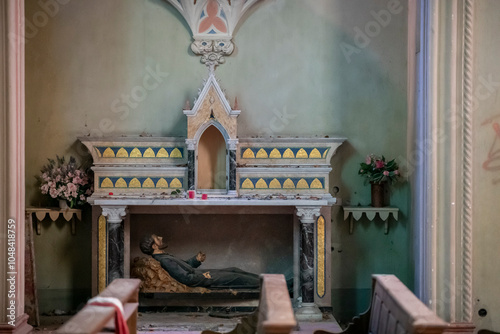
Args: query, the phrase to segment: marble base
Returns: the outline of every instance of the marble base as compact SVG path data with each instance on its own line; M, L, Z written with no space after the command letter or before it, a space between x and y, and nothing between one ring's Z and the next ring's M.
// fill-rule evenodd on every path
M298 322L299 321L320 321L323 319L323 315L321 311L318 306L314 303L302 303L301 307L297 309L296 308L295 316Z
M17 334L27 334L33 332L33 327L28 324L28 320L29 316L25 313L16 318L15 326L11 326L7 324L1 323L0 324L0 334L8 333Z

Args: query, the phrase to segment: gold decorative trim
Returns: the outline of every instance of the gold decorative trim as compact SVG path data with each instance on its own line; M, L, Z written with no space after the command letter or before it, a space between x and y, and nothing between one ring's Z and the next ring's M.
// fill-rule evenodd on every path
M117 188L126 188L128 187L126 181L122 178L120 178L116 181L115 186Z
M291 179L289 178L287 178L283 184L283 189L295 189L295 185Z
M322 158L320 152L315 148L310 152L309 157L309 158L314 159L318 159Z
M313 189L323 189L323 186L320 181L316 178L311 182L310 188Z
M155 155L154 151L150 148L149 148L145 150L143 156L145 158L154 158L155 156Z
M155 185L152 179L148 177L143 183L142 186L144 188L155 188ZM160 181L159 179L158 183Z
M296 147L273 147L275 148L267 147L243 147L242 150L243 151L242 156L243 159L321 159L326 157L330 148L305 147L298 148ZM308 153L309 149L311 151Z
M171 178L169 177L149 176L136 176L138 177L130 176L108 176L110 177L100 176L99 183L98 187L102 189L124 188L135 189L142 188L146 189L159 188L174 188L176 189L183 188L183 183L184 179L181 177L175 177L169 182L166 180Z
M261 178L257 181L257 182L255 186L255 188L260 189L267 189L268 187L267 183Z
M261 148L257 153L256 158L261 159L267 159L268 157L268 156L267 152L263 149Z
M242 177L241 180L240 189L280 189L287 190L298 189L296 190L310 189L314 190L321 189L325 189L323 184L321 178L307 177L303 177L299 178L295 177L272 177L262 176L260 177Z
M252 150L248 148L244 151L243 156L243 158L247 159L254 158L255 158L255 156Z
M325 294L325 220L322 215L317 218L317 288L316 290L319 297L323 297Z
M132 158L142 158L142 154L138 148L135 148L131 151L130 156Z
M254 187L254 185L251 180L247 178L242 184L242 188L245 189L253 189Z
M308 157L308 155L306 151L302 148L301 148L297 151L296 158L305 159L309 158Z
M156 157L163 158L168 158L169 156L168 152L163 148L162 148L157 152Z
M129 157L128 153L123 147L121 148L117 151L116 157L121 158L125 158Z
M281 183L275 178L270 182L269 187L270 188L277 189L281 189Z
M171 181L170 186L172 188L182 188L182 184L179 180L178 178L175 178Z
M306 180L302 178L303 179L300 179L297 183L296 188L299 189L308 189L309 187L309 186Z
M173 158L183 158L182 151L181 153L182 148L175 147L171 148L167 147L132 147L124 146L126 147L121 147L116 151L117 147L110 147L106 147L95 148L98 157L107 158ZM173 149L170 153L168 153L168 149ZM100 150L104 150L102 154ZM140 152L144 149L144 153Z
M283 156L283 158L288 159L294 159L295 157L294 153L293 152L290 148L288 148L284 151Z
M168 183L164 178L160 178L157 182L156 184L156 188L169 188Z
M281 154L275 147L270 153L269 158L276 159L276 158L280 159L281 158Z
M130 181L129 186L131 188L141 188L141 184L139 180L136 178L134 178Z
M114 187L113 183L110 178L105 178L102 182L100 186L102 188L112 188Z
M106 158L114 158L115 156L115 155L112 149L111 148L107 148L103 153L103 157Z
M170 155L171 158L182 158L182 155L179 149L175 148L176 149L173 149Z
M102 214L98 220L98 293L102 292L106 286L106 256L107 246L106 219Z

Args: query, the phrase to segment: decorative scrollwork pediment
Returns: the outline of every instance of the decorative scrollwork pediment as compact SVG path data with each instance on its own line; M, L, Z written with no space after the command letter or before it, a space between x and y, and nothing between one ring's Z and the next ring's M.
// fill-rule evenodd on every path
M191 48L194 53L202 56L200 61L208 67L209 67L210 71L214 71L215 67L225 62L225 56L229 56L234 50L234 46L231 40L211 40L203 39L201 40L196 40L191 44Z
M191 0L166 0L180 12L183 16L190 28L194 41L191 46L192 51L196 54L201 56L201 62L207 66L212 71L219 65L225 62L225 57L231 55L234 49L234 45L232 41L233 33L240 20L250 7L260 0L234 0L230 1L204 0L195 1Z

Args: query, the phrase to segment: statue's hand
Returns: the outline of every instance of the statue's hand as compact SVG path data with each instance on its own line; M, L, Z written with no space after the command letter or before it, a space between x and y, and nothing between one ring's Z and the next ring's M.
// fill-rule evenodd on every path
M210 273L209 272L205 272L204 274L203 272L203 276L208 279L212 278L211 277Z
M204 262L206 258L206 254L201 252L201 251L197 254L196 258L198 261L203 262Z

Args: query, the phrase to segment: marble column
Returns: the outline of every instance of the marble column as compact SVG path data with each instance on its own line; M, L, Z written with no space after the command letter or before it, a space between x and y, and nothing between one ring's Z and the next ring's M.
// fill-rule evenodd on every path
M187 178L187 190L195 190L195 140L191 139L186 139L187 151L187 163L188 167Z
M237 194L236 189L236 152L238 141L238 139L230 139L228 140L229 162L229 169L228 174L229 178L228 183L228 194L231 195L235 195Z
M316 219L320 214L320 207L311 206L305 207L296 207L296 214L300 221L300 242L300 278L302 302L301 306L297 309L296 314L297 320L302 321L317 321L322 319L322 313L319 308L314 302L314 286L315 282L314 271L315 258L314 235L314 231Z
M102 206L102 215L107 218L107 234L108 238L107 255L107 278L106 282L108 286L115 278L124 278L124 231L123 220L126 215L126 206Z

